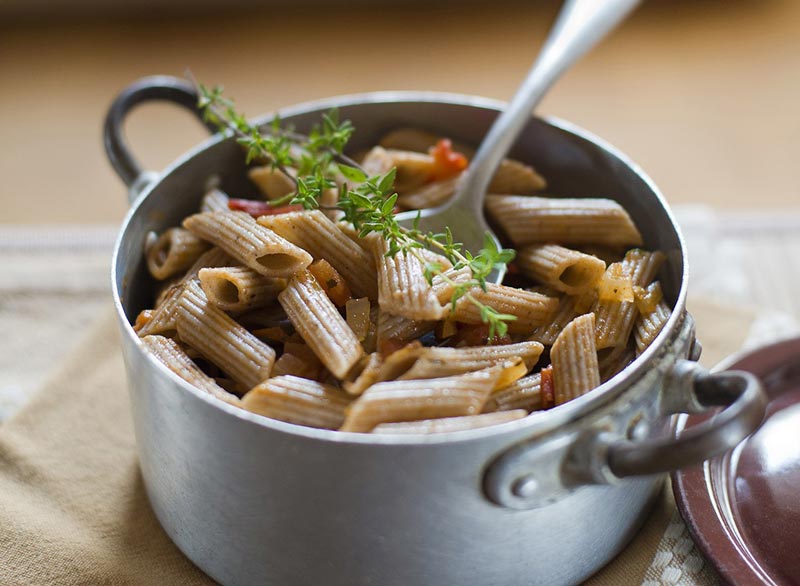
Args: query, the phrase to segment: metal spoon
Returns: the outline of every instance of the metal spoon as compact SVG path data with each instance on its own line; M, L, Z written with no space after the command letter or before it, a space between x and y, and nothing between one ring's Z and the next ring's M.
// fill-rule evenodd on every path
M485 235L489 234L499 245L484 216L483 205L487 189L495 172L529 118L532 111L559 76L600 41L638 5L641 0L566 0L555 24L539 55L506 110L499 115L486 135L463 177L458 184L454 196L446 203L438 207L402 213L397 216L402 225L410 227L419 214L419 228L423 231L442 232L448 225L457 240L463 243L465 248L474 252L482 248ZM495 270L489 280L500 283L505 272Z

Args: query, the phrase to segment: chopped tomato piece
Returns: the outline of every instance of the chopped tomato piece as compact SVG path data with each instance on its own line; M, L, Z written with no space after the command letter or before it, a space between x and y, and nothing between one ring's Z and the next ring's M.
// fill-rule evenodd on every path
M228 203L229 209L233 211L243 211L249 214L255 218L266 215L277 215L295 211L303 211L303 206L299 204L295 204L279 206L274 206L269 202L244 199L231 198Z
M553 368L551 364L549 366L541 370L541 382L542 404L542 409L548 409L555 406L555 394L553 372Z
M271 327L261 328L252 330L251 333L258 338L267 339L276 342L284 342L288 336L285 330L278 326L273 326Z
M334 304L338 307L344 306L348 300L352 298L351 292L345 280L328 261L321 259L309 265L309 270Z
M431 180L438 181L448 179L457 175L468 166L468 160L463 154L452 149L452 143L447 137L439 140L435 146L430 148L429 151L434 160L434 165Z

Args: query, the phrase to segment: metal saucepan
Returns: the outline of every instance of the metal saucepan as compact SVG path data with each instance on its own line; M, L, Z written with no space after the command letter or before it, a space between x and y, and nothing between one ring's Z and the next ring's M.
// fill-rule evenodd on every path
M150 501L162 525L181 551L221 584L433 586L573 584L592 574L623 548L643 521L665 472L712 457L736 445L761 423L765 402L757 379L744 372L710 374L693 362L699 355L692 319L685 310L687 275L685 248L674 220L658 190L636 165L603 141L562 120L531 118L510 155L532 164L548 178L552 195L614 198L627 209L643 233L647 248L664 250L668 259L659 277L674 313L656 341L626 370L587 395L546 412L495 427L423 437L378 436L313 429L271 420L227 405L185 383L144 351L130 325L139 310L151 304L152 286L141 256L148 231L162 231L198 209L209 176L219 175L224 190L241 197L256 193L246 178L243 153L233 140L216 135L158 174L142 171L128 152L122 133L123 118L138 102L168 100L195 111L196 96L190 84L171 77L151 77L132 84L113 102L105 126L105 145L113 165L129 188L133 205L124 222L113 258L112 283L121 331L141 467ZM351 145L354 150L372 145L383 132L403 124L425 128L477 145L503 104L461 95L391 92L335 98L283 109L280 117L303 131L334 105L358 128ZM701 411L716 406L724 407L717 417L674 440L666 434L672 413Z

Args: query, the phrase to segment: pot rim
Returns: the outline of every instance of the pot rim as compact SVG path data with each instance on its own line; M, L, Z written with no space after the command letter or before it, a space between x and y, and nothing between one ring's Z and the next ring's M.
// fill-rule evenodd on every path
M431 434L371 434L313 428L272 419L229 404L202 391L179 377L144 349L126 316L117 282L118 257L132 221L142 203L166 177L201 152L229 138L220 133L215 134L178 157L144 188L126 213L114 246L111 269L111 283L115 310L122 330L153 365L185 391L243 421L273 430L310 439L335 443L378 445L405 445L414 446L474 441L489 437L526 431L530 437L543 435L579 419L615 399L648 370L649 364L667 345L672 334L684 318L688 283L688 260L684 238L672 212L661 192L649 176L625 154L603 139L577 125L553 116L531 116L594 144L609 153L630 169L646 184L666 213L679 243L682 272L678 294L670 317L662 330L650 346L621 372L585 395L553 408L513 421L482 428ZM323 111L331 108L369 104L418 102L471 107L499 112L507 105L503 101L465 94L427 91L378 91L337 96L299 103L253 118L259 124L268 123L278 113L283 119L315 111Z

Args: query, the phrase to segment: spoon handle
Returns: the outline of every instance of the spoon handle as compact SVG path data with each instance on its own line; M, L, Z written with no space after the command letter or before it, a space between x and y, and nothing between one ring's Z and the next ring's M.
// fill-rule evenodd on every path
M497 118L482 142L456 195L449 204L470 209L477 217L481 217L484 197L495 171L513 144L534 108L559 76L603 38L639 4L640 0L567 0L563 6L558 18L537 59L507 108Z

